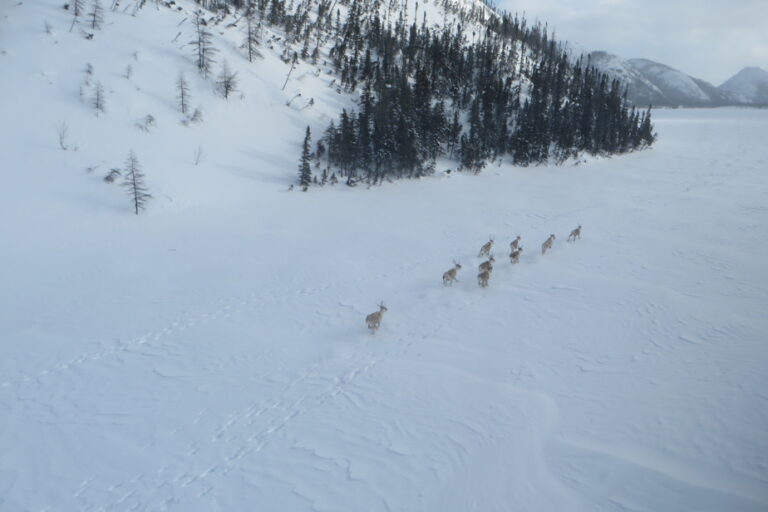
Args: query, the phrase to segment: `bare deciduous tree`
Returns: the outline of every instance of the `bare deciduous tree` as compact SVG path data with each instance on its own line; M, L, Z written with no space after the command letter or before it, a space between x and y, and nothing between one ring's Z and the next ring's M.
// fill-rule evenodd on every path
M121 169L117 168L111 168L109 173L103 178L106 183L113 183L116 179L122 175L122 173Z
M155 118L150 113L143 118L141 122L136 123L137 127L141 130L145 132L149 132L151 128L153 128L156 124Z
M195 109L195 110L189 120L193 123L199 123L203 121L203 116L202 111L199 107Z

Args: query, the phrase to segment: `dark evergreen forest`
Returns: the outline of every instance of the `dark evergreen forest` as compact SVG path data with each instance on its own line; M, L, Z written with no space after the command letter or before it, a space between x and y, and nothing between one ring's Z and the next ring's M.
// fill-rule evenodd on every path
M373 185L385 179L421 177L433 173L438 156L456 160L460 169L478 173L491 161L504 157L521 166L549 161L561 162L582 153L610 155L629 152L652 145L655 137L649 109L641 112L628 105L625 86L590 67L589 61L570 59L563 45L541 24L529 25L524 18L481 4L461 4L453 0L443 0L442 7L452 20L438 30L427 25L425 14L420 22L406 20L407 12L418 14L418 4L372 0L312 0L294 4L294 0L198 0L205 8L242 10L244 18L282 28L297 50L283 54L287 64L301 59L316 64L324 48L330 48L329 57L336 72L340 91L359 96L357 110L343 111L318 138L313 156L302 150L302 184L306 184L307 158L313 158L322 183L340 176L350 185L363 180ZM339 4L347 6L342 17Z

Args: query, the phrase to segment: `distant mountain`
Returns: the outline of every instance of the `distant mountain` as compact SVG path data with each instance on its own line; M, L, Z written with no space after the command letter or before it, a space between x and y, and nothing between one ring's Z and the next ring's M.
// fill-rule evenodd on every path
M656 104L670 106L719 106L733 104L733 99L713 85L703 80L688 75L680 71L660 63L645 59L630 59L628 62L660 90L664 97Z
M741 101L729 91L721 89L703 80L696 78L663 64L646 59L627 59L602 51L596 51L589 54L590 63L603 72L628 84L629 88L629 101L638 106L646 106L650 104L662 106L710 107L750 102Z
M719 89L728 93L738 101L742 103L768 105L768 71L762 69L758 67L746 67L721 85Z
M664 98L663 92L652 82L645 77L641 71L634 66L628 61L616 55L603 51L593 51L588 56L591 65L613 78L616 78L629 85L629 101L638 106L646 106L650 104L657 105L663 104Z

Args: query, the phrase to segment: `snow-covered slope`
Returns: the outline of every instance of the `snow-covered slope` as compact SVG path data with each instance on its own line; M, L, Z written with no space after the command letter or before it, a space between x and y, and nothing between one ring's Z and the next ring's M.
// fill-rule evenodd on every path
M743 103L754 104L768 105L768 72L758 67L748 67L743 69L731 78L722 84L719 88L724 91L732 95Z
M0 172L4 193L0 214L0 511L233 511L536 510L763 511L768 505L768 412L765 302L768 274L761 259L768 235L764 136L768 113L760 110L659 111L654 118L661 138L653 150L571 167L489 168L480 175L451 174L371 188L326 187L306 193L285 191L296 175L300 137L307 123L314 129L352 101L335 91L324 67L299 66L281 91L289 67L279 58L279 43L253 66L243 59L235 30L216 29L215 44L241 79L241 92L226 101L196 74L187 46L190 2L178 2L186 12L148 7L137 13L109 13L94 42L69 29L70 17L57 1L0 2ZM152 199L143 215L134 216L124 191L101 180L110 167L121 165L132 148L143 165ZM177 73L184 72L205 120L185 125L175 103ZM496 266L488 289L476 286L477 249L494 234ZM377 334L368 334L363 321L382 299L389 309ZM516 267L506 260L507 244L518 233L526 250ZM463 264L458 283L445 289L440 276L456 259ZM106 90L106 111L97 115L90 103L97 81ZM564 240L577 223L584 226L582 240L569 244ZM558 238L544 257L537 248L551 232ZM139 128L149 114L156 120L147 132ZM60 149L58 132L65 122L69 130Z

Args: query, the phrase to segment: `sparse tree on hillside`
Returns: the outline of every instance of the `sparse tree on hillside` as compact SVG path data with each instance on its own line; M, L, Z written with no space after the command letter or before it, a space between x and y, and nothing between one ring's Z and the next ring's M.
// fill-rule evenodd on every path
M61 149L65 151L69 148L67 141L69 130L68 124L65 122L61 122L57 127L58 138Z
M179 107L182 114L187 115L189 108L189 102L191 97L188 84L185 78L183 73L180 73L176 83L177 89L177 98L179 102Z
M255 11L252 7L249 7L245 15L246 24L245 31L245 38L242 46L246 51L249 61L253 62L254 58L260 56L258 49L257 49L260 43L259 36L259 28Z
M212 34L207 30L202 11L198 11L195 16L195 38L191 43L194 48L197 67L201 74L206 78L210 76L212 66L215 61L212 57L217 51L212 42Z
M69 30L71 32L73 28L78 21L79 18L84 15L84 0L72 0L72 10L73 18Z
M97 81L94 90L94 95L92 103L98 114L99 112L104 113L105 111L105 95L103 87L100 81Z
M130 198L133 204L136 216L141 210L145 209L147 201L152 198L144 182L144 175L135 153L131 150L127 158L123 172L124 178L122 185L127 191Z
M101 5L100 0L93 0L92 8L88 15L90 27L93 30L101 29L104 20L103 17L103 9Z
M311 134L309 126L307 126L302 149L302 152L299 169L299 184L305 191L311 182L311 168L310 164L311 158Z
M73 16L77 18L78 17L83 15L85 9L84 0L72 0L72 8Z
M238 83L237 76L237 72L232 72L229 67L227 61L225 60L222 65L222 69L217 80L217 85L224 98L228 99L230 94L236 91Z

